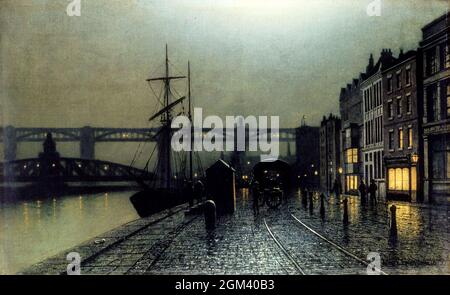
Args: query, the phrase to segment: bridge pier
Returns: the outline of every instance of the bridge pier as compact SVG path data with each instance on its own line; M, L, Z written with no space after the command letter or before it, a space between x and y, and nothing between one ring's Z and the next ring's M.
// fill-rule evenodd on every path
M6 126L4 130L4 157L5 161L12 161L16 159L17 143L17 139L16 128L12 126Z
M95 157L95 135L94 130L92 127L86 126L81 129L80 134L80 158L85 159L94 159Z

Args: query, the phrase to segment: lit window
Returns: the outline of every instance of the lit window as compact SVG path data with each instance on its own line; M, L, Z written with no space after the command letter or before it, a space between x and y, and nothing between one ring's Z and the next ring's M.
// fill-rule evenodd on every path
M356 175L347 175L346 178L347 190L356 190L358 187L358 176Z
M403 191L407 191L409 190L410 180L409 178L410 172L408 168L391 168L389 169L388 170L388 176L389 180L388 189L391 190ZM412 190L416 190L416 168L412 166L411 175L412 179L413 179L411 183L411 188Z
M412 128L408 128L408 147L411 148L413 147L413 130Z
M399 128L398 131L398 147L400 150L403 149L403 132L402 128Z
M350 149L349 148L346 152L347 163L357 163L358 161L358 149L354 148Z
M417 189L417 176L416 167L411 167L411 189L414 191L418 190Z

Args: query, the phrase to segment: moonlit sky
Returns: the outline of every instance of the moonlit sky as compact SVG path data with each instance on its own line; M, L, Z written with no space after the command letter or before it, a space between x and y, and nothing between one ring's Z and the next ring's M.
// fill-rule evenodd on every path
M421 27L447 11L448 1L382 0L382 16L369 18L365 9L372 0L214 0L81 0L81 17L70 17L65 14L69 0L0 0L1 60L1 122L19 127L79 127L87 125L102 127L146 127L148 117L155 112L155 101L145 81L149 74L161 74L165 43L169 45L169 57L177 72L186 73L186 64L189 59L192 67L192 88L195 105L204 109L204 114L229 115L279 115L282 127L298 127L302 115L306 115L308 124L318 124L323 115L332 112L337 113L339 90L365 68L370 52L377 58L382 48L392 48L396 55L401 47L406 50L416 48L421 37ZM184 91L184 85L175 85L180 93Z

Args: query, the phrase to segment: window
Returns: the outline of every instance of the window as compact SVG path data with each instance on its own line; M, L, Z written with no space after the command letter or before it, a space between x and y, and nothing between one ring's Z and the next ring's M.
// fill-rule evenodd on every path
M450 43L447 43L445 46L445 52L444 54L445 58L444 62L445 68L450 68Z
M432 48L432 49L426 52L426 74L428 75L432 75L436 73L437 71L437 65L436 52L435 48Z
M445 69L450 67L449 43L444 44L444 43L440 45L440 67L441 69Z
M347 190L357 190L358 188L358 176L356 175L347 175L346 178Z
M395 131L391 130L389 132L389 149L392 150L394 149L394 132Z
M400 150L403 149L403 132L402 128L399 128L398 131L398 147Z
M409 127L408 130L408 148L412 148L413 146L413 131L412 127Z
M357 163L358 161L358 149L356 148L346 149L346 162L349 163Z
M397 116L401 116L402 109L401 108L401 98L398 98L397 101Z
M393 83L392 85L392 78L391 76L387 78L387 90L388 92L392 92L393 88L392 90Z
M440 109L439 102L437 94L437 89L436 85L433 85L426 88L427 111L428 115L427 116L428 122L431 122L440 120Z
M396 73L396 87L397 89L401 88L401 72L397 72L399 73Z
M388 103L388 116L389 118L393 118L394 116L393 106L393 102L391 101L389 102Z
M446 100L447 106L446 104L447 112L447 118L449 118L450 116L450 81L447 81L446 92Z
M444 178L450 179L450 135L440 136L433 138L429 141L429 145L431 148L430 158L431 170L431 175L433 179L446 179Z
M406 110L409 115L412 111L412 105L411 96L412 95L408 94L406 96Z
M409 190L410 182L409 175L410 177L410 170L407 168L389 168L388 171L388 189L391 190L403 191L407 191ZM416 190L416 183L415 178L411 183L411 188L412 190ZM411 172L411 176L413 175L413 171L412 171L414 168L414 177L416 174L415 167L412 167Z
M406 85L410 85L411 83L411 69L409 68L407 68L405 72L405 83Z

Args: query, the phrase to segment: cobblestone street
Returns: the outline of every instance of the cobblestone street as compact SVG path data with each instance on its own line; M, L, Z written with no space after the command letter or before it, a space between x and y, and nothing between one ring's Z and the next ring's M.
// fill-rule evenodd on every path
M241 190L237 200L237 209L234 215L219 217L216 229L211 231L206 230L203 215L185 215L186 207L180 206L169 212L163 212L152 217L135 221L95 239L58 255L28 269L23 273L64 273L67 263L66 254L73 251L80 252L82 259L81 274L312 274L366 274L368 252L378 252L381 257L381 270L388 274L449 274L449 259L448 210L446 206L436 207L396 202L398 235L396 241L389 236L389 210L391 204L361 205L357 197L348 197L348 225L343 223L343 201L332 197L326 199L324 217L319 214L320 203L316 194L312 209L304 205L298 192L293 193L278 209L261 208L259 214L254 214L251 199L247 190Z

